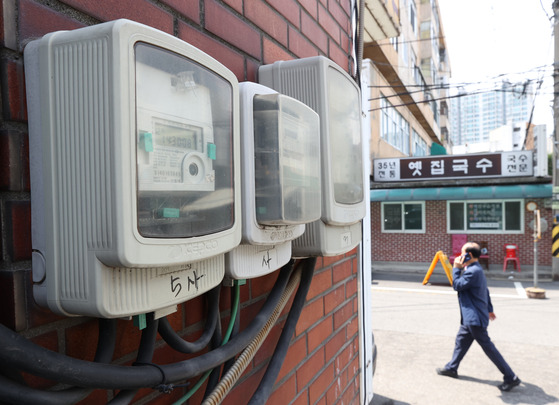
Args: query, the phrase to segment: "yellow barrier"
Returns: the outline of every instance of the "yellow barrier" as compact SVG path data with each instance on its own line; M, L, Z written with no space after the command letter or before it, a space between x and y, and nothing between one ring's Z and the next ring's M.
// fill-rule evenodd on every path
M427 283L435 268L437 263L440 261L451 286L452 286L452 266L449 261L447 256L441 251L438 251L435 256L429 268L423 281L423 285L427 284Z

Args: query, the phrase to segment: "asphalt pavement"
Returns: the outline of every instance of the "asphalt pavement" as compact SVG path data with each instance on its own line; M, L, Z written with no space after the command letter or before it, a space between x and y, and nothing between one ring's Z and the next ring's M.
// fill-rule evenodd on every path
M372 320L374 336L378 351L376 370L373 380L374 399L370 405L467 405L522 404L536 405L559 404L559 282L544 281L539 283L539 287L545 290L546 299L532 299L527 297L525 288L533 286L529 275L496 279L490 278L488 282L497 319L491 323L488 330L491 338L523 383L509 392L501 392L497 387L502 381L502 375L475 342L460 365L458 379L436 375L435 368L445 366L453 352L455 334L459 327L460 317L457 298L441 268L433 273L427 285L421 284L426 273L382 270L373 272L372 291Z

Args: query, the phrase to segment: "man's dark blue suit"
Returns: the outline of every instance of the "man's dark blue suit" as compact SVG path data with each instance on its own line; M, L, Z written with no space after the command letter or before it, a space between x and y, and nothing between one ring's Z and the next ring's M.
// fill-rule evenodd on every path
M493 310L485 275L480 264L476 261L462 269L453 267L453 287L458 293L458 297L461 314L461 325L457 336L452 360L445 366L447 370L457 371L458 367L474 340L478 342L486 354L503 374L505 383L511 383L516 376L488 336L487 329L489 322L489 315Z

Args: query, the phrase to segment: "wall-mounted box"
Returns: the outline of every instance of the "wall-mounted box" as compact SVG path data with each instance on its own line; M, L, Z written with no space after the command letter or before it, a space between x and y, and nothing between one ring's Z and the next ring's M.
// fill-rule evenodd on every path
M55 32L30 43L25 49L25 61L30 138L34 295L38 302L60 314L118 317L154 311L191 299L220 283L224 275L224 254L240 243L241 228L238 82L232 72L206 54L183 41L147 26L125 19L76 30Z

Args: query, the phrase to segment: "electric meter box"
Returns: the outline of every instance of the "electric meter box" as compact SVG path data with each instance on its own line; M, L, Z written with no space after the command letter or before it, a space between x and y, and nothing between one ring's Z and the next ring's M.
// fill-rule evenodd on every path
M319 116L311 108L299 101L256 83L245 82L240 84L242 182L242 204L243 210L242 243L226 255L226 274L234 278L251 278L264 275L279 268L291 259L291 241L304 233L305 224L320 219L321 185Z
M207 54L179 39L150 27L127 20L118 20L76 30L54 32L28 44L24 51L30 138L34 298L38 303L60 314L114 318L162 310L202 294L220 283L224 276L225 253L239 244L241 236L240 166L238 82L234 74Z
M340 255L352 249L361 241L361 221L365 215L366 203L363 178L364 170L362 154L360 90L354 80L334 62L322 56L287 61L282 61L259 67L259 82L281 93L299 100L310 107L320 115L322 185L322 210L321 219L306 226L305 234L293 242L293 254L298 257Z

